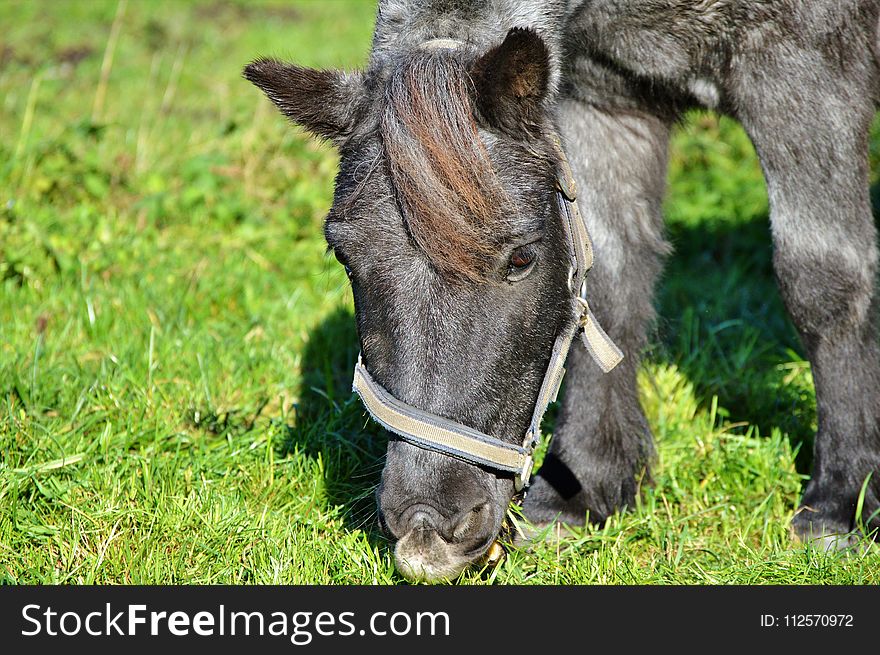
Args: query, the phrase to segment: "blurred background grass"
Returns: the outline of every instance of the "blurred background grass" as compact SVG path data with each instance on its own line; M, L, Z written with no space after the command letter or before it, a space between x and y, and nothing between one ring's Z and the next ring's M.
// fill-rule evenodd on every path
M368 57L374 2L350 0L271 2L218 1L6 1L0 4L0 312L0 579L9 582L228 583L398 583L387 545L376 532L371 493L381 466L382 438L350 396L350 373L357 346L345 275L326 254L320 224L330 204L336 154L284 121L239 74L244 63L263 54L314 66L357 67ZM643 399L659 443L655 480L641 506L599 528L572 531L566 548L511 553L499 569L464 574L467 583L877 583L880 579L877 553L845 558L818 555L791 543L786 530L808 468L815 414L810 371L772 283L766 193L753 149L735 122L699 112L677 130L671 154L667 211L670 238L676 248L658 295L660 320L640 378ZM880 135L875 129L871 153L876 174Z

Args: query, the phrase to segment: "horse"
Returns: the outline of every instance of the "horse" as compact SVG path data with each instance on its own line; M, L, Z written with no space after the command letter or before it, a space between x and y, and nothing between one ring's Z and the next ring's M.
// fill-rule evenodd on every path
M324 228L327 244L350 277L361 353L353 384L374 417L392 432L377 495L379 524L393 541L397 569L411 580L450 580L491 552L510 502L524 487L523 514L533 525L601 523L616 512L633 507L654 453L650 428L637 398L636 373L655 312L652 296L670 246L664 236L662 206L670 130L687 110L704 107L741 123L758 153L768 191L775 272L782 298L813 369L818 416L812 473L791 526L795 537L823 549L848 548L871 537L857 531L856 506L861 500L869 534L880 526L880 348L877 321L877 235L869 200L868 133L880 96L879 0L802 1L792 0L379 0L369 62L363 71L315 70L269 58L255 59L243 72L288 118L338 147L340 159L333 200ZM563 364L569 372L552 443L534 478L528 470L543 412L559 385ZM595 260L584 288L586 233L577 229L578 208L595 245ZM567 346L581 334L588 346L591 324L594 350Z

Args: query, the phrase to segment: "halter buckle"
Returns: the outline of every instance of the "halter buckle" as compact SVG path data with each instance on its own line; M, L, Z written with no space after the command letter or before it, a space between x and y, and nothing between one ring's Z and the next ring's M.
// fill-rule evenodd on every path
M584 296L579 295L575 299L580 306L580 313L577 320L577 324L580 329L583 329L587 321L591 311L588 302Z

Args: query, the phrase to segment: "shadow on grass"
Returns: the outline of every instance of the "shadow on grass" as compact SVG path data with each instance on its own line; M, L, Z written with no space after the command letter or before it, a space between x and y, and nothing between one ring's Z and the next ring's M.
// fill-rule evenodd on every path
M346 528L365 530L372 542L385 542L377 526L374 492L379 480L387 444L387 436L366 417L364 407L351 391L352 375L359 348L354 317L349 310L337 308L312 330L302 360L302 381L294 416L288 418L284 439L279 447L281 456L297 451L322 462L324 493L328 503L343 507Z
M789 320L778 291L772 265L772 246L767 218L759 217L751 221L732 224L670 225L668 233L676 252L671 256L657 297L659 346L652 356L657 359L675 363L692 383L701 403L708 408L714 395L727 413L724 418L731 423L744 422L757 426L761 434L768 436L772 428L778 428L797 450L796 466L799 473L809 473L812 460L812 446L816 415L808 365L797 333Z
M661 361L674 362L694 385L700 402L707 407L714 395L729 413L725 418L731 422L748 421L766 435L777 427L797 450L796 467L799 473L810 474L816 419L816 406L809 368L804 349L781 301L772 266L772 244L767 216L736 224L704 221L696 225L670 224L667 233L675 248L658 291L658 346L651 356ZM880 183L870 188L875 221L880 217Z

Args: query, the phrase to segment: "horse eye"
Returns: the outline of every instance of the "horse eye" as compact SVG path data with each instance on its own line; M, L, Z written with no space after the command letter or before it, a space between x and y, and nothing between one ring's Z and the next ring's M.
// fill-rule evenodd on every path
M532 260L532 253L519 247L512 255L510 259L511 266L515 268L523 268L531 264Z
M509 281L517 281L522 279L527 276L532 269L537 258L538 252L535 242L523 246L517 247L511 254L509 261L506 279Z

